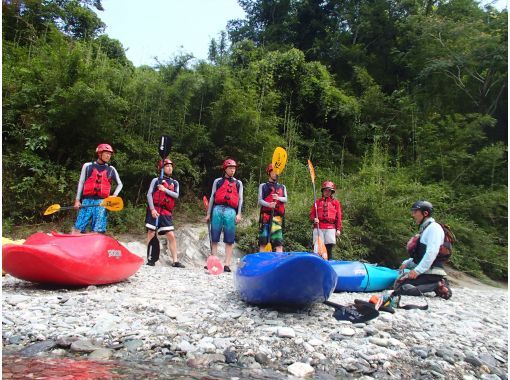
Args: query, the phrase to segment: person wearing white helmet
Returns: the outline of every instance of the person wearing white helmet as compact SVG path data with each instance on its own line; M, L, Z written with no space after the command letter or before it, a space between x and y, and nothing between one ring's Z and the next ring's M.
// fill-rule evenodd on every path
M243 187L242 182L234 177L237 167L237 163L231 158L224 160L222 167L224 172L222 177L215 179L213 184L206 218L206 222L211 221L211 252L215 257L222 230L223 232L223 241L225 244L225 253L226 255L224 268L224 272L231 272L230 268L231 264L236 232L236 226L242 219L241 213L243 202Z
M123 186L117 171L114 167L108 164L114 152L111 145L103 143L98 145L96 149L97 161L85 163L82 168L78 184L77 193L74 204L74 208L79 210L78 216L74 225L72 233L85 233L89 224L92 232L106 233L108 211L103 207L99 205L103 199L110 196L112 180L117 184L113 194L115 197L119 194ZM81 207L94 205L98 207Z

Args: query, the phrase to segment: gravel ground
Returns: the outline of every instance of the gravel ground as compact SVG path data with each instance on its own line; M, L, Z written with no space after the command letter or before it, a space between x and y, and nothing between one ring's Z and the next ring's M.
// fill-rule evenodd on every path
M92 359L181 366L193 370L203 368L226 374L233 368L248 370L262 378L312 377L324 379L340 378L457 379L507 379L508 365L508 291L504 289L487 286L464 286L458 280L450 300L428 297L429 311L397 309L395 314L384 313L366 324L353 324L333 319L333 308L319 304L305 310L286 312L250 306L241 301L235 291L232 272L216 276L209 275L197 265L181 269L160 265L153 267L144 266L127 281L112 285L73 289L51 288L29 283L5 275L2 282L2 331L4 355L11 354L27 357L76 357ZM356 298L369 300L370 294L338 293L330 297L333 302L348 304ZM424 299L405 297L403 303L422 303ZM3 378L13 378L5 368ZM133 250L137 243L129 243Z

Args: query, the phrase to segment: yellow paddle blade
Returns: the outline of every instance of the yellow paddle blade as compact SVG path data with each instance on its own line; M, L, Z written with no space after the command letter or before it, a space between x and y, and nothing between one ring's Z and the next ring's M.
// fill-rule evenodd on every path
M43 215L49 215L59 211L61 208L62 207L58 204L52 204L54 205L50 205L44 212Z
M124 206L122 198L117 196L111 196L106 198L102 201L100 205L106 208L107 210L112 211L118 211L122 210Z
M272 252L272 246L270 242L268 243L267 243L263 250L265 252Z
M281 147L277 147L274 152L273 154L272 161L273 169L276 173L278 175L282 172L286 164L287 160L287 153L285 149Z
M25 240L23 239L13 240L2 236L2 245L7 244L13 244L18 245L23 244Z
M312 163L309 159L308 161L308 165L311 177L312 182L315 182L315 171Z

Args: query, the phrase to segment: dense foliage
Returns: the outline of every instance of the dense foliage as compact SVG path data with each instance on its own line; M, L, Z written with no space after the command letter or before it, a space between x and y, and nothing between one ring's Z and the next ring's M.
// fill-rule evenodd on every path
M93 9L102 10L100 0L3 0L3 135L3 227L9 231L14 225L41 223L40 210L50 203L72 203L81 165L94 158L94 147L101 142L111 143L117 151L113 161L125 185L122 195L128 208L112 218L114 229L141 228L146 189L154 173L159 135L170 134L175 142L171 156L176 164L175 175L182 185L179 211L189 215L201 213L199 198L209 192L213 179L220 174L220 162L229 155L240 162L238 176L246 183L246 219L239 237L240 247L250 252L255 248L257 220L256 191L275 146L282 145L289 151L289 162L280 180L287 185L290 198L286 220L287 250L310 249L311 233L308 216L312 200L312 189L305 159L313 159L319 181L335 180L344 209L344 231L335 251L336 258L360 258L395 266L405 255L403 247L415 230L409 215L409 205L416 199L429 199L436 207L436 218L451 225L458 238L453 265L472 273L507 278L507 11L479 7L474 0L321 0L239 0L247 18L229 22L226 32L210 44L208 61L198 61L185 54L163 63L135 68L127 58L120 42L103 34L104 25Z

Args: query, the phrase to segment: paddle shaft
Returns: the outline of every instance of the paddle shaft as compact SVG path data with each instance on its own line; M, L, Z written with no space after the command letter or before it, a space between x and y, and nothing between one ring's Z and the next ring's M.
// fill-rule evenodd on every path
M164 174L164 168L163 164L161 169L160 176L161 177L159 177L157 185L160 185L162 182ZM156 218L155 227L156 227L156 231L157 233L157 229L159 220L159 212L158 215ZM155 237L157 240L157 234L156 232ZM154 240L154 237L153 238Z
M211 228L211 223L209 220L207 223L208 229L208 233L210 249L210 255L212 255L212 245Z
M119 211L123 209L123 202L121 198L117 196L110 196L104 199L103 199L101 203L97 204L84 205L80 205L78 208L96 207L99 206L103 207L110 211ZM53 214L62 210L66 210L75 209L75 206L66 206L62 207L58 204L54 204L49 206L43 213L43 215L49 215Z
M96 207L98 206L105 207L100 204L96 204L92 205L82 205L78 208L82 209L80 208ZM68 210L76 208L73 206L64 206L59 208L59 212L61 210Z
M270 243L271 239L272 225L274 214L274 212L275 208L272 208L268 226L268 235L266 243L266 245ZM277 191L277 186L278 176L277 174L274 183L274 194L278 194ZM275 202L277 201L272 200Z
M273 153L272 162L273 170L276 174L274 185L274 193L277 194L277 186L279 175L283 170L286 164L287 160L287 154L284 148L278 146ZM272 251L272 247L270 242L271 240L272 225L274 216L274 208L272 208L269 222L268 227L268 235L267 237L265 251Z
M160 251L159 240L157 236L158 234L159 212L155 222L155 228L154 235L151 239L148 244L147 253L147 257L148 261L153 263L159 259ZM161 158L161 168L160 175L158 179L157 185L160 185L162 182L164 174L164 160L168 155L170 151L171 147L171 140L169 136L161 136L160 141L158 148L158 152Z
M316 218L318 219L318 213L316 193L315 183L316 182L312 181L313 192L314 196L314 205ZM316 226L317 232L317 253L319 253L319 245L320 235L319 226L318 222Z
M154 235L151 239L148 244L147 253L147 258L148 262L154 263L159 260L160 253L160 249L159 240L157 236L158 232L159 212L157 218L156 216L155 224L155 228ZM161 172L158 181L158 185L160 184L163 177L164 170L164 166L162 166Z
M342 305L329 301L324 301L323 303L326 305L336 308L338 308L343 309L347 307L343 305Z
M210 248L210 252L209 255L212 255L212 247L211 228L211 224L210 220L207 220L208 234ZM203 201L203 202L206 213L207 214L209 206L209 201L205 195L204 194Z

